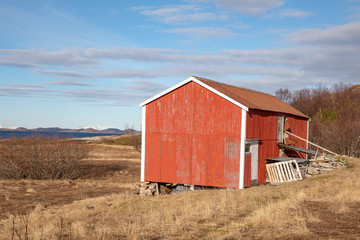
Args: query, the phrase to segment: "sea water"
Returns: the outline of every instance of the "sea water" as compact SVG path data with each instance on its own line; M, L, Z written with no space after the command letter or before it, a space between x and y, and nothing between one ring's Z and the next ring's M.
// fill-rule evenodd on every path
M115 134L97 133L93 133L73 132L61 132L41 131L24 131L11 130L7 131L0 131L0 139L8 139L12 137L23 138L28 137L32 137L37 136L35 137L50 138L57 138L61 139L70 138L82 138L86 137L105 136L118 135L120 134Z

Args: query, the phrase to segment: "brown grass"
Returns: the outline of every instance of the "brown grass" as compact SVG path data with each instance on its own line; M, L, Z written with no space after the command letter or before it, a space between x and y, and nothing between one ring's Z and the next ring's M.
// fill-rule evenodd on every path
M356 166L351 169L339 169L325 175L320 175L301 181L275 186L260 186L242 190L208 190L189 192L180 194L149 197L141 197L133 194L133 191L78 200L68 204L45 206L40 204L33 210L25 215L10 215L0 221L0 239L11 239L15 231L16 239L25 239L25 235L30 239L331 239L358 239L360 232L359 218L360 214L360 184L358 180L360 169ZM104 147L109 152L111 148ZM358 162L359 158L351 161Z
M87 165L92 172L84 177L73 180L0 180L0 220L10 214L19 214L31 212L39 203L45 207L56 206L72 203L73 201L124 192L135 192L137 187L136 183L140 177L140 161L138 156L136 161L134 157L140 155L130 146L109 146L101 144L91 144L91 150L87 159L82 161L82 165Z

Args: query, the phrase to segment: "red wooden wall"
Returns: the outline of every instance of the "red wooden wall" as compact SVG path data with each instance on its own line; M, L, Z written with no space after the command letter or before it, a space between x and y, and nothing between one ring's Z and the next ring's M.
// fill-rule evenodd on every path
M145 181L174 183L235 188L239 187L240 140L241 118L241 110L242 109L192 81L161 97L146 105L146 130L145 176Z
M245 154L245 163L244 180L244 187L250 187L251 185L251 154Z
M293 133L303 138L307 139L307 119L281 113L277 113L265 111L255 110L251 109L247 114L247 122L246 139L259 139L258 162L258 183L263 185L266 181L266 158L273 157L277 157L279 154L279 149L277 145L277 116L283 116L288 117L288 121L290 125L292 133ZM302 141L298 141L297 146L306 148L306 144Z

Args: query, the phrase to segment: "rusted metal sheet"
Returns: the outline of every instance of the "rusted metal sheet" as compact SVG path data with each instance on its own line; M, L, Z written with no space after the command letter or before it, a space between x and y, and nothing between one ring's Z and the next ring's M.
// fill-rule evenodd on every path
M194 77L198 80L226 95L227 96L251 109L254 109L267 111L278 112L286 114L291 114L296 116L300 116L306 118L310 118L304 114L293 107L283 102L276 97L272 95L244 88L242 88L230 85L199 77Z
M193 82L191 82L153 101L147 105L146 128L145 181L167 182L220 187L238 187L239 181L240 140L241 118L241 109L233 104Z

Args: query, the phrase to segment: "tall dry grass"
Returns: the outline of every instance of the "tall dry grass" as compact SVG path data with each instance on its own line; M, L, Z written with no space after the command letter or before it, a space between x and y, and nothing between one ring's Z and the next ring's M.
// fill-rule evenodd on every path
M277 186L260 186L242 190L212 190L188 192L183 194L148 197L142 197L131 194L121 194L82 200L61 207L45 209L40 205L26 217L26 221L20 216L15 216L15 225L12 216L7 219L0 221L0 239L10 239L15 229L22 237L26 235L30 239L197 239L201 238L210 239L263 239L310 238L316 236L311 227L324 221L322 213L307 208L309 203L327 207L329 214L350 214L351 210L350 205L360 201L360 183L358 179L360 171L358 167L351 169L339 169L328 174L314 177L302 181L289 183Z

